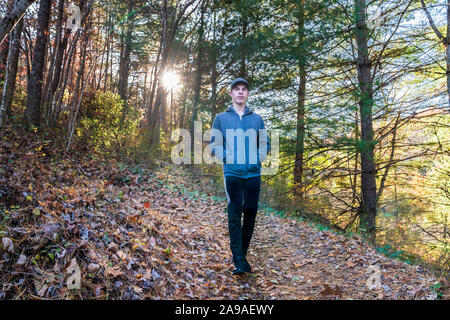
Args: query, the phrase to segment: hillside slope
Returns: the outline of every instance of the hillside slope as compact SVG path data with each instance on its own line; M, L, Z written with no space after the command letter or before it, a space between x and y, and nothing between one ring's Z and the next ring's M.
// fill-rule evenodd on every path
M112 160L103 160L74 153L58 160L49 140L43 143L34 139L32 135L7 128L0 141L0 281L0 299L436 299L438 294L430 287L439 282L430 272L383 256L364 244L357 237L351 238L315 229L308 224L259 212L254 235L249 252L249 261L255 272L239 277L231 276L232 267L228 241L226 202L207 194L200 195L185 177L167 175L160 171L124 166ZM371 290L366 283L374 269L380 271L380 288ZM78 267L81 275L78 289L76 274Z

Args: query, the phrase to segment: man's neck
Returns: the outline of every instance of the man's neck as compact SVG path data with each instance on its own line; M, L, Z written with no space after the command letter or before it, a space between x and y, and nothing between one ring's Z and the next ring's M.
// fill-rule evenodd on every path
M245 104L240 105L240 104L233 103L233 107L237 114L242 115L244 114L245 110Z

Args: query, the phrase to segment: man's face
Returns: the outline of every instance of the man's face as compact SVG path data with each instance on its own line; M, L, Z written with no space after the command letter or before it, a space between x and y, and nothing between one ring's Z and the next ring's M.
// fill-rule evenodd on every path
M233 102L239 105L245 104L249 95L249 92L247 88L244 84L238 84L232 88L230 92L230 96L231 96Z

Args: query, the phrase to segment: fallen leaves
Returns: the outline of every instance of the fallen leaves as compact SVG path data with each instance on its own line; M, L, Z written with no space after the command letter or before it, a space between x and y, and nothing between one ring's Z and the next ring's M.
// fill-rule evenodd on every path
M329 284L324 284L324 288L320 293L321 295L326 296L330 295L335 296L342 297L343 292L342 292L341 288L337 285L333 288L328 285Z
M293 264L295 268L299 268L305 265L309 264L313 264L317 262L317 259L306 259L304 260L300 263L296 263L294 262Z
M27 260L27 257L25 255L21 254L19 257L18 261L15 263L18 265L22 265L26 264Z
M13 252L14 250L14 245L11 239L6 237L2 238L2 243L5 250L9 252Z
M48 286L47 284L43 284L36 280L34 280L34 284L36 292L39 297L43 297L46 292L48 288Z
M105 266L105 275L108 276L112 276L114 278L119 276L123 274L123 273L120 268L121 267L116 266L112 267L110 266Z
M87 269L89 272L93 272L99 270L100 268L100 266L99 265L94 263L90 263L87 268Z
M5 261L0 269L0 293L11 300L21 291L24 297L69 299L75 297L68 288L74 288L83 299L137 299L150 298L173 299L311 299L344 298L361 299L383 297L389 299L420 299L434 297L429 286L436 280L402 263L389 263L391 260L367 249L358 238L352 239L327 231L319 232L303 222L258 214L256 226L248 256L253 272L245 276L237 278L231 276L232 264L230 252L225 201L216 201L202 192L209 187L198 183L192 183L184 172L174 175L145 169L138 173L122 168L111 158L109 165L77 155L56 161L50 157L25 156L16 148L17 158L23 159L5 167L8 180L0 178L0 184L8 186L9 194L1 199L7 199L10 220L6 222L0 249ZM367 289L367 266L378 263L383 269L382 287L377 292ZM76 290L78 283L84 290ZM76 277L78 267L81 277Z
M156 239L152 236L151 235L149 242L152 247L155 247L156 245Z
M127 217L127 222L131 224L141 224L142 222L142 220L140 214L137 214Z
M68 276L66 284L68 289L80 289L81 287L81 271L77 261L76 258L72 258L70 264L66 270L66 271L69 276Z
M116 254L122 261L126 261L127 259L127 254L125 253L121 250L120 250L116 252Z

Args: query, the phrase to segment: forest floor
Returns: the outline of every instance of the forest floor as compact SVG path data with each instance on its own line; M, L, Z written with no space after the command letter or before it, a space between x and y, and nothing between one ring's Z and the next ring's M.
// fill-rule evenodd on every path
M38 139L33 134L7 127L0 139L0 299L439 299L449 299L448 287L443 277L438 279L428 270L383 256L356 236L350 237L315 228L311 223L277 216L262 210L258 213L255 230L248 256L253 271L243 276L231 276L233 267L229 247L225 200L215 196L213 192L198 192L200 186L190 180L186 174L172 175L163 170L145 169L141 166L129 166L101 158L94 154L88 156L74 152L62 158L58 157L52 140ZM378 277L380 285L369 288L367 281Z

